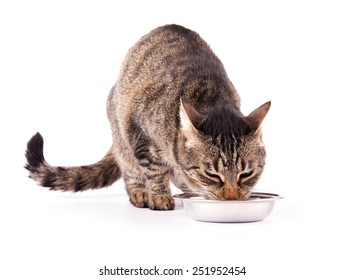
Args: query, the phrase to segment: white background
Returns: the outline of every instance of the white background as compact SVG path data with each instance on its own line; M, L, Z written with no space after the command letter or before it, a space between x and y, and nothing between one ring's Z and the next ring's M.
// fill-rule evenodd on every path
M192 266L245 266L248 274L237 279L308 279L315 278L340 279L344 274L342 266L343 242L343 167L342 104L344 64L344 9L341 1L147 1L0 1L0 122L1 126L0 149L1 186L0 191L0 235L1 279L106 279L98 274L101 267L150 268L155 265L161 268L182 268L190 271L183 279L214 279L212 276L191 276ZM81 165L99 161L111 145L111 135L105 109L107 94L114 83L126 51L143 35L156 27L168 23L177 23L197 31L210 45L225 65L229 76L242 97L242 111L246 114L268 100L272 100L272 107L264 124L264 138L268 152L266 170L256 189L270 191L284 195L285 199L277 202L273 213L263 222L244 224L215 224L193 221L180 207L171 212L157 212L133 208L127 200L121 180L110 188L78 194L51 192L39 187L26 176L24 154L26 143L37 130L45 137L45 158L53 165ZM111 277L107 279L140 279L145 277ZM175 277L155 276L148 279L179 279ZM219 276L215 279L226 279L230 276Z

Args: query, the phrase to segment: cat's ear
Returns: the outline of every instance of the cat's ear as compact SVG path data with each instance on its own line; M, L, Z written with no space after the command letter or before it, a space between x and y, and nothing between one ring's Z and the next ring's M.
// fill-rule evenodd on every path
M205 116L199 113L191 104L186 101L181 99L180 102L180 118L182 129L183 131L196 132L198 133L197 129L201 123L205 120Z
M246 120L250 125L253 129L255 134L259 129L264 119L269 110L271 105L271 101L268 101L253 111L245 118Z
M201 122L205 119L205 116L201 115L191 104L181 99L180 102L180 111L181 131L183 136L186 141L185 143L186 147L192 147L199 146L201 142L201 135L197 128Z

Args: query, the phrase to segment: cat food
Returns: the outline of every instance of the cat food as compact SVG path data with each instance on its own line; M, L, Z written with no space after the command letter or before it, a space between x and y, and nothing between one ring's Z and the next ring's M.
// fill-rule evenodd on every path
M186 212L194 219L199 221L212 222L235 223L260 221L266 218L271 212L274 206L275 201L281 198L278 194L256 192L251 195L249 199L243 201L235 200L210 200L199 197L185 198L181 198L181 196L175 196L176 199L180 199Z

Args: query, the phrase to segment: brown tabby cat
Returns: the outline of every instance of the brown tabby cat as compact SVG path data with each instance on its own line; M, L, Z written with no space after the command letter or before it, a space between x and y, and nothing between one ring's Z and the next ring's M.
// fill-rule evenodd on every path
M107 111L113 134L113 145L103 159L92 165L76 167L55 167L48 164L43 157L43 139L38 132L28 143L26 154L30 176L40 184L53 190L73 191L75 192L109 186L123 175L130 201L135 207L147 207L158 210L167 210L175 208L169 185L170 178L178 188L190 195L199 195L209 199L246 199L263 171L265 155L260 126L270 107L270 101L264 104L245 117L240 111L240 99L234 87L228 78L223 65L206 43L197 33L177 25L166 25L158 28L141 38L129 51L125 59L117 82L110 92L107 104Z

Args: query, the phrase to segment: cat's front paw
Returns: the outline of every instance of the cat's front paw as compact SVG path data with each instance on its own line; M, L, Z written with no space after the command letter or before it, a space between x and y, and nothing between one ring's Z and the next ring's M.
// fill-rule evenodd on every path
M170 195L154 195L149 198L149 208L152 210L173 210L175 205L173 197Z
M141 187L135 187L137 188L132 188L129 190L128 191L129 199L130 201L135 207L142 208L148 207L148 194L147 190Z

